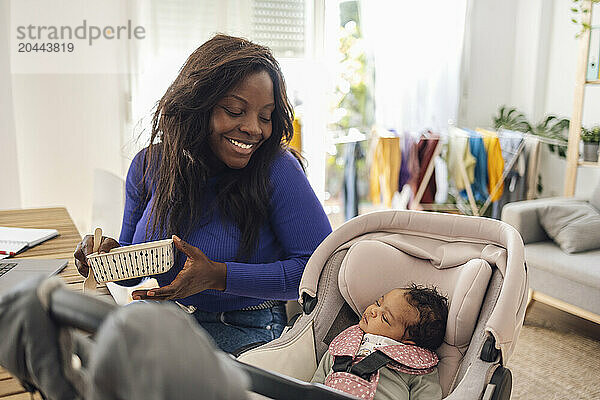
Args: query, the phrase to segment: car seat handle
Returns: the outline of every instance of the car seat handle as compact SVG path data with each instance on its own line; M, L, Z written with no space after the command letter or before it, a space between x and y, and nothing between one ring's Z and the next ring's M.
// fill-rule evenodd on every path
M303 303L302 301L303 312L307 315L311 313L317 305L317 301L318 301L316 296L314 297L310 296L308 293L304 292L303 294L302 292L302 297Z
M483 345L480 356L480 359L487 362L493 362L497 360L499 354L499 350L495 347L495 340L493 336L489 335Z

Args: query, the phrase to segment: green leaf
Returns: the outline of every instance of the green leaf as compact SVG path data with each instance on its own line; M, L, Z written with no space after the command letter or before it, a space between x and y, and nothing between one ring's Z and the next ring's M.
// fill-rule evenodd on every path
M576 24L579 22L574 18L572 18L571 21Z

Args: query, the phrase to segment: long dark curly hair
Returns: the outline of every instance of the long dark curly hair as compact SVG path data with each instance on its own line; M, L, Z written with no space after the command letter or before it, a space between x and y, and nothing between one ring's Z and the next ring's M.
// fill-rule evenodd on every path
M151 139L147 150L143 183L148 183L156 190L146 233L152 220L151 238L170 237L173 233L187 238L193 228L208 215L218 211L237 226L241 234L241 242L237 255L238 261L248 260L256 248L260 229L267 220L271 191L269 179L270 166L275 156L288 147L293 135L293 110L287 97L284 79L279 65L268 48L240 38L219 34L203 44L190 55L178 75L158 103L152 121ZM217 102L250 75L265 70L272 80L275 107L271 116L272 124L272 134L252 155L246 167L232 170L215 157L208 143L211 113ZM211 206L204 201L208 179L217 173L216 202ZM299 153L291 152L300 159Z

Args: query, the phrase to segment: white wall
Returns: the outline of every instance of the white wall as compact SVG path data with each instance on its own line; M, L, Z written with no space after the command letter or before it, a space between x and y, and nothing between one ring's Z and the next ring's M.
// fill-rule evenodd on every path
M459 123L468 127L489 126L501 105L513 106L524 112L535 121L543 116L546 97L546 83L550 32L552 28L548 18L552 16L553 0L503 1L480 0L471 2L467 28L467 44L465 48L463 87L460 110L461 116Z
M570 118L573 108L574 87L579 43L575 36L579 30L571 21L571 0L554 0L554 10L551 23L552 27L549 49L548 77L546 85L545 112ZM559 160L553 157L544 157L542 161L542 182L544 182L544 195L563 195L563 180L566 163L563 159ZM600 86L587 86L585 96L583 118L583 125L589 127L600 124ZM575 196L589 197L595 186L600 180L600 168L580 167L578 171L576 190ZM596 6L594 10L596 22L600 16L600 7Z
M94 168L103 169L119 176L123 174L121 163L121 134L125 117L125 95L122 89L122 82L126 76L115 74L79 74L75 75L59 74L15 74L12 76L15 121L17 136L18 163L21 186L22 207L66 206L80 233L90 232L92 206Z
M465 55L463 59L463 74L462 91L459 108L458 124L468 127L490 127L492 118L499 106L509 103L511 95L511 83L513 78L512 63L514 55L514 41L516 18L517 0L511 0L500 1L494 0L478 0L469 2L470 11L467 16Z
M570 118L573 110L573 101L575 74L579 44L575 37L578 29L571 21L571 0L536 0L499 2L491 0L478 0L471 3L470 25L469 29L470 49L466 56L459 124L470 127L491 125L493 117L501 105L513 106L524 112L530 121L537 122L549 114ZM552 153L544 146L540 167L540 171L543 187L542 197L562 195L563 191L566 162ZM587 126L600 125L600 87L588 87L586 93L583 123ZM576 196L588 197L600 179L600 169L579 167ZM596 16L600 16L600 9L596 9Z
M128 165L129 149L123 138L131 136L122 134L129 130L128 121L129 76L124 74L31 74L13 73L10 69L10 29L10 1L0 1L0 51L3 56L0 60L0 129L2 133L0 152L4 166L0 171L0 176L3 189L0 198L0 209L11 208L66 207L81 234L91 232L93 218L102 222L108 218L97 212L92 216L92 205L106 203L106 197L114 196L107 191L114 191L115 204L122 204L122 188L113 182L124 176ZM108 225L113 235L118 235L114 220L119 221L122 214L122 205ZM60 7L55 11L60 18Z
M10 78L10 59L4 55L9 55L10 48L9 31L10 27L9 18L10 13L8 1L0 1L0 54L3 55L0 60L0 160L2 160L2 166L0 169L0 209L13 209L21 207L21 199L17 156L16 135L14 119L12 96L12 86Z
M550 42L550 37L552 29L553 0L531 0L518 2L516 10L515 38L513 64L513 74L510 104L525 113L532 121L538 121L544 117L545 110L546 88Z

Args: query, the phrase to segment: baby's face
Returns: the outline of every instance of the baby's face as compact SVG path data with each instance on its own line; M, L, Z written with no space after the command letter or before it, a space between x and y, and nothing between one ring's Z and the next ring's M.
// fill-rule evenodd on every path
M408 303L403 289L394 289L381 297L374 303L367 307L358 325L364 332L388 337L406 343L413 343L407 335L406 328L417 323L419 317L419 313L417 309Z

